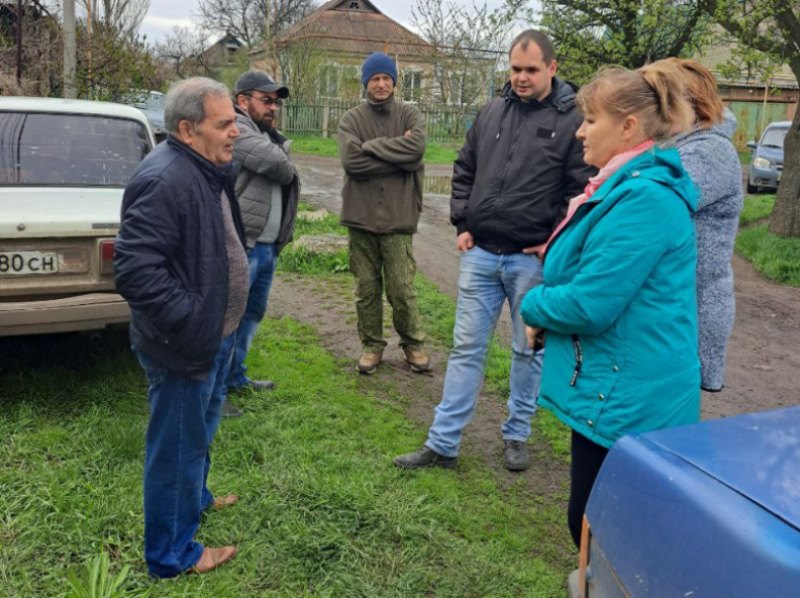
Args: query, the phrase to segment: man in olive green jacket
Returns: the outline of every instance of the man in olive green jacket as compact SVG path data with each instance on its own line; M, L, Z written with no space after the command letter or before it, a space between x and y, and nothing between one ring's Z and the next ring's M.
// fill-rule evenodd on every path
M383 337L382 292L385 284L387 298L392 307L393 322L407 361L414 372L430 371L430 362L423 348L424 338L417 306L414 279L416 268L412 246L412 236L416 231L422 206L423 156L427 144L421 114L412 106L395 99L394 95L397 73L395 63L385 54L373 53L363 62L361 79L367 90L367 101L348 111L341 119L338 132L339 151L345 173L342 197L341 223L348 228L350 244L350 268L355 277L358 330L363 352L358 364L358 372L372 375L380 364L386 343Z

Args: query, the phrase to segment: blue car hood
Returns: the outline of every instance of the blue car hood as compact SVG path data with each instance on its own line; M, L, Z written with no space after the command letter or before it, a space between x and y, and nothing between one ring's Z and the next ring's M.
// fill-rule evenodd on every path
M648 433L647 439L770 512L794 528L800 530L800 407L750 414L695 425Z

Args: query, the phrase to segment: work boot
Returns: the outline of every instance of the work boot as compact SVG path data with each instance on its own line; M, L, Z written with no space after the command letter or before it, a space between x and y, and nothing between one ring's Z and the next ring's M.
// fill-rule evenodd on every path
M358 362L357 367L359 373L366 375L370 375L374 373L382 360L382 351L375 351L365 350L362 354Z
M516 440L504 440L504 455L505 467L511 471L524 471L529 467L530 461L529 452L527 442Z
M249 380L249 387L256 391L274 390L275 386L274 382L269 380Z
M228 394L241 394L248 390L259 391L273 390L275 387L275 382L268 380L248 380L246 383L240 386L228 386Z
M431 369L429 358L421 347L404 347L403 349L406 361L410 366L413 372L418 373L422 373L430 371Z
M243 415L242 411L233 405L227 400L225 400L222 405L221 412L221 416L226 418L239 417Z
M455 468L457 463L457 457L449 457L439 454L427 446L423 446L422 448L415 452L398 456L394 460L394 464L398 467L404 469L414 469L430 467L440 467L450 469Z

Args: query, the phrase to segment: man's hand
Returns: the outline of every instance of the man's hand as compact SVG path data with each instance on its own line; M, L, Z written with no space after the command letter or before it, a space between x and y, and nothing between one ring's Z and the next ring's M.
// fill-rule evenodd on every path
M535 246L524 248L521 253L528 254L535 254L540 260L543 259L543 253L548 243L542 243L542 244Z
M457 239L457 243L456 247L459 252L464 252L470 249L474 246L474 238L470 232L466 231L458 235Z
M528 347L536 351L538 351L544 348L545 340L545 333L544 329L536 327L526 326L525 330L528 343Z
M410 138L412 134L412 132L410 129L405 131L403 136L406 138Z

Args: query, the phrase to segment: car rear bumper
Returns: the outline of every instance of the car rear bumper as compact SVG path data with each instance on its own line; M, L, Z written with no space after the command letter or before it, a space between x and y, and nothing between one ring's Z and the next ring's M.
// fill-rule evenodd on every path
M130 319L130 312L127 302L117 293L92 293L72 297L47 300L16 302L0 302L0 336L8 336L98 330L111 325L126 324Z

